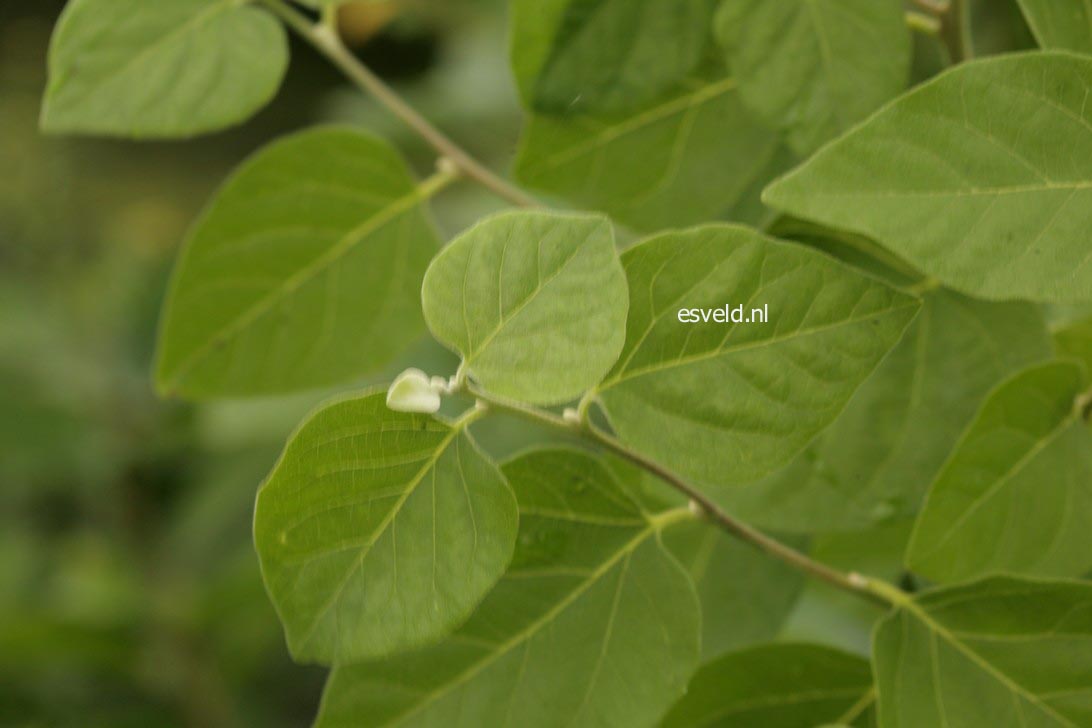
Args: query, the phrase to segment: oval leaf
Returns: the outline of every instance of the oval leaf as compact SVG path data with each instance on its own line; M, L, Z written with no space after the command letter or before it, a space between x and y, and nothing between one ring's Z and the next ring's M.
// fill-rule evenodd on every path
M270 100L279 86L288 64L288 44L282 25L266 11L232 0L156 0L152 2L131 2L127 0L70 0L54 34L49 56L50 77L42 114L42 128L48 131L143 137L181 137L220 129L242 122Z
M512 493L500 471L479 451L462 426L451 426L429 416L394 412L386 407L383 392L340 400L317 411L293 437L276 467L259 492L255 517L255 540L267 588L284 625L290 650L297 660L327 663L351 661L392 653L438 640L462 623L505 570L513 550L518 518Z
M984 60L961 65L898 99L766 190L763 198L768 204L834 226L866 234L948 286L978 297L996 300L1020 298L1059 303L1092 300L1092 259L1087 234L1092 225L1092 144L1092 59L1063 53L1033 53Z
M1080 576L1092 568L1092 550L1088 534L1092 533L1092 437L1076 406L1085 378L1080 365L1054 362L1024 371L999 386L986 401L934 483L916 525L906 559L911 569L936 581L955 581L998 571L1049 576Z
M355 130L328 127L292 136L262 150L229 179L190 236L174 276L160 332L157 380L161 391L194 397L267 394L328 386L379 369L411 343L424 331L417 291L438 242L422 204L432 190L415 183L400 156L386 142Z
M727 53L729 65L737 78L744 103L763 120L786 131L793 150L805 155L856 123L903 90L909 78L911 55L910 34L904 20L903 3L899 0L725 0L716 19L717 34Z
M614 245L613 231L606 218L531 212L514 212L495 216L468 230L442 251L430 265L423 284L423 304L426 320L435 337L462 355L468 372L491 392L528 402L554 404L574 398L598 382L615 361L623 343L627 305L626 281Z
M838 415L851 396L898 339L918 309L919 301L810 249L764 237L751 229L729 226L710 226L657 236L628 250L623 257L632 297L626 344L618 363L599 388L607 414L620 437L673 470L703 484L745 483L755 480L785 464ZM742 306L747 317L756 309L767 312L767 323L718 323L712 316L726 307ZM679 310L704 309L710 320L681 324Z
M363 715L371 726L444 726L448 728L512 725L528 728L653 725L671 703L681 695L698 661L700 617L696 596L686 574L658 541L657 532L672 520L688 517L684 509L649 519L594 457L573 450L529 452L503 467L520 503L521 532L512 567L471 620L450 639L436 647L381 662L337 667L327 684L317 725L321 728L359 725Z
M1086 582L1044 581L999 577L966 585L928 592L908 602L878 625L873 640L873 656L878 692L879 724L885 728L917 728L924 726L975 728L1012 725L1073 728L1092 725L1092 687L1087 676L1092 675L1092 584Z
M776 726L780 728L811 728L825 722L852 722L871 705L872 677L869 663L862 658L820 645L784 643L759 646L728 654L704 666L695 676L685 697L673 707L663 723L664 728L735 728L745 726Z

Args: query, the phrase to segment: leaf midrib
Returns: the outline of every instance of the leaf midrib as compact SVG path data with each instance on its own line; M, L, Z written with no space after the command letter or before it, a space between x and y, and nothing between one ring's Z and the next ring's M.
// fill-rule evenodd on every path
M900 607L915 616L928 629L940 637L1011 691L1039 708L1045 713L1059 721L1060 724L1074 728L1080 728L1060 714L1052 707L1041 701L1039 697L1012 679L986 660L930 615L926 609L912 599L908 599ZM937 692L939 698L939 688Z
M810 336L838 328L888 316L907 308L912 308L919 305L918 299L909 298L907 303L894 306L878 311L874 311L864 315L842 319L836 322L806 329L798 329L785 335L729 347L719 347L714 350L686 357L675 358L653 365L621 372L613 378L604 382L599 388L599 392L607 392L612 388L632 379L698 363L710 359L779 344L793 339Z
M96 92L104 85L129 71L151 55L181 36L191 32L200 26L210 22L213 17L221 13L233 10L243 6L222 0L218 2L213 2L206 8L193 15L190 19L155 39L123 63L98 78L93 86L89 85L85 87L85 93L75 95L74 101L79 101ZM67 75L58 85L58 89L69 80Z
M657 517L657 522L646 521L644 527L605 562L589 574L585 580L540 617L503 642L495 646L493 651L437 689L430 692L410 709L394 717L384 725L395 726L427 708L452 690L472 679L492 664L535 635L545 626L555 619L596 584L623 559L628 559L638 547L661 527L662 520L670 511ZM680 513L687 510L683 508Z
M296 292L311 280L351 251L371 235L403 214L427 197L431 189L427 185L419 184L406 194L392 201L387 208L377 211L344 235L325 252L290 276L228 323L216 331L200 346L174 367L172 375L162 385L169 390L174 389L224 341L234 336L268 312L275 304Z
M438 445L433 456L426 461L422 467L407 483L404 494L392 505L388 513L375 528L372 537L360 547L360 552L331 595L318 611L311 625L299 643L301 650L310 642L327 613L338 600L351 579L378 541L400 512L404 504L415 491L428 472L433 469L440 458L454 439L462 433L463 427L452 427L449 433Z
M690 94L680 95L615 124L606 125L589 140L547 157L534 169L530 170L529 174L535 175L554 168L590 153L625 136L636 132L657 122L709 102L734 90L738 84L732 76L706 85Z
M475 345L468 341L469 347L466 357L466 366L471 367L474 361L485 352L500 333L524 310L535 301L552 282L564 273L565 269L583 252L584 247L592 239L590 233L579 245L575 246L572 252L544 279L537 281L535 287L523 300L518 302L513 308L499 318L493 330L488 333L482 341ZM498 275L498 289L503 291L504 270L499 268ZM507 250L507 243L502 249L502 265L504 254ZM465 303L466 288L464 284L463 294Z
M1076 416L1072 411L1058 423L1053 429L1040 439L1022 456L999 476L996 481L971 503L934 544L932 548L913 561L920 564L922 560L929 559L944 547L966 521L986 503L991 500L1022 471L1036 459L1045 449L1049 447L1068 431ZM912 538L911 552L919 537L919 529L916 527ZM958 454L965 443L961 442L955 448L954 453ZM946 466L941 476L948 474Z

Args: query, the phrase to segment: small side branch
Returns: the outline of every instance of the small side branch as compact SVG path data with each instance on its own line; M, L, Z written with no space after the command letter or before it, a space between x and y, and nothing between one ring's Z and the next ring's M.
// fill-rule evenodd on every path
M892 585L857 574L846 574L819 562L730 515L704 494L662 466L633 450L613 436L581 417L562 417L544 410L490 395L471 384L467 384L465 390L485 407L517 416L536 423L579 435L650 473L689 499L691 511L697 516L798 570L882 607L898 606L909 598Z
M490 170L442 132L407 103L345 47L335 29L336 25L328 12L317 24L283 0L260 0L263 4L330 61L359 88L369 94L423 138L440 156L447 159L457 167L463 176L476 182L500 197L520 207L540 207L539 203L521 190Z

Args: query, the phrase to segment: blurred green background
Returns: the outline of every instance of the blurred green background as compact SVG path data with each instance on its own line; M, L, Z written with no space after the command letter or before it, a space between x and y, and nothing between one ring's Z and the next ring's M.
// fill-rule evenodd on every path
M279 134L329 120L365 125L403 148L421 174L428 174L432 155L403 127L349 87L307 48L295 43L289 79L274 103L242 129L185 142L145 143L41 137L36 128L49 36L64 0L4 0L0 5L0 724L66 726L305 726L314 715L324 671L291 665L259 575L249 530L254 494L289 431L324 392L283 400L199 405L157 400L149 377L160 300L186 228L227 173L250 153ZM493 165L503 169L515 151L520 117L507 67L504 0L373 0L344 10L344 32L361 56L437 124ZM870 612L850 610L846 602L813 587L790 624L788 633L864 649ZM817 553L834 562L881 573L895 568L905 528L816 540ZM1011 1L981 3L978 31L980 48L1026 46L1030 42ZM442 232L449 236L499 204L464 184L439 197L436 212ZM854 560L862 542L870 546L869 563ZM414 361L439 356L425 345ZM926 52L919 73L932 71Z
M326 120L365 124L398 144L425 175L432 156L400 126L347 86L320 58L296 43L290 75L277 100L248 126L224 134L176 143L145 143L42 137L36 129L48 41L63 0L3 0L0 11L0 725L306 726L314 715L324 671L290 664L278 624L260 581L250 528L254 493L291 429L324 392L280 401L218 403L198 406L157 400L149 379L160 300L187 227L218 184L244 157L278 135ZM422 109L476 151L489 155L511 155L520 121L505 62L504 4L485 0L375 3L346 11L345 30L362 55ZM437 214L443 232L451 234L497 204L464 185L440 199Z

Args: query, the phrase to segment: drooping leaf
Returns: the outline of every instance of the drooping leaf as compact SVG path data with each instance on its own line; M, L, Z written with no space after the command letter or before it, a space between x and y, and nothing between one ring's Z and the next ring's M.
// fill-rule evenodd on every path
M1092 53L1092 7L1087 0L1018 0L1022 10L1037 41L1042 48L1068 50L1085 53Z
M288 65L288 44L281 24L265 10L232 0L158 0L149 3L130 0L70 0L59 22L49 53L50 77L42 114L42 127L49 132L74 132L133 137L181 137L218 130L244 121L275 95Z
M612 425L622 439L682 475L708 485L752 482L785 464L833 420L899 337L918 309L919 301L808 248L767 238L747 228L721 225L663 234L631 248L622 256L632 295L625 347L617 364L598 390ZM741 305L749 318L755 308L767 313L767 322L741 323L680 323L679 309L721 309Z
M735 80L721 73L696 75L645 107L625 113L555 117L532 115L524 132L514 174L526 186L570 200L586 208L605 211L624 224L642 232L694 224L721 216L758 225L766 215L758 199L762 187L794 162L775 133L755 121L739 102Z
M1054 342L1060 356L1080 361L1084 364L1088 372L1092 374L1092 318L1086 318L1063 326L1054 332Z
M874 636L874 668L877 680L879 723L884 728L1015 726L1086 726L1092 724L1092 685L1087 678L1092 672L1092 584L1087 582L1034 580L996 577L969 584L927 592L909 602L879 623Z
M415 183L398 153L380 139L351 129L323 128L288 137L259 152L228 181L191 234L175 274L161 328L157 380L161 390L193 397L268 394L330 385L380 368L423 332L418 292L428 261L439 245L422 204L432 191Z
M524 105L531 110L560 114L628 109L648 101L686 77L699 63L710 37L715 0L686 0L682 2L663 2L659 0L516 0L512 5L511 61Z
M255 541L267 588L285 628L289 647L296 660L327 663L353 661L393 653L439 640L464 621L505 570L513 551L518 519L515 500L502 474L478 449L461 424L450 425L427 415L394 412L386 407L383 391L339 400L320 409L296 433L258 495L255 517Z
M742 726L789 728L812 728L825 722L852 722L868 709L871 702L872 676L868 662L860 657L827 647L811 644L781 643L757 646L728 654L704 666L695 676L685 697L676 704L663 722L664 728L734 728Z
M1092 58L1054 52L1013 55L963 64L903 96L765 191L765 202L800 216L868 235L943 283L976 297L998 300L1018 298L1060 303L1092 300L1092 264L1087 233L1092 221L1092 105L1085 102L1092 87Z
M861 120L904 89L909 79L911 52L910 33L904 21L902 3L898 0L724 0L716 20L717 36L725 49L746 106L771 125L785 130L793 149L804 156Z
M1066 362L1040 365L1010 378L991 393L932 486L907 553L907 564L916 572L943 583L1000 571L1048 576L1079 576L1092 569L1092 436L1076 403L1083 388L1084 373L1078 365Z
M734 513L751 522L775 529L804 532L856 529L916 514L927 490L990 390L1013 373L1050 357L1050 339L1037 307L1025 303L983 303L943 289L925 294L923 308L898 345L857 392L840 417L793 464L763 480L724 496Z
M702 661L707 662L731 650L775 639L805 586L801 573L705 523L680 523L664 532L664 543L688 572L697 590L702 606ZM803 539L780 538L784 542L798 548L804 546Z
M436 338L462 355L467 371L491 392L528 402L553 404L572 399L596 384L614 363L623 344L627 303L626 284L609 222L600 216L568 215L538 212L514 212L498 215L481 222L456 239L436 257L425 276L422 297L426 321Z
M573 450L532 451L503 467L520 503L521 531L511 569L466 625L441 645L380 662L338 667L329 679L317 724L321 728L359 725L364 715L372 726L443 726L447 728L513 725L529 728L552 726L651 726L683 691L699 659L700 608L687 575L659 542L658 530L686 514L684 509L649 518L618 487L605 467L592 457Z

